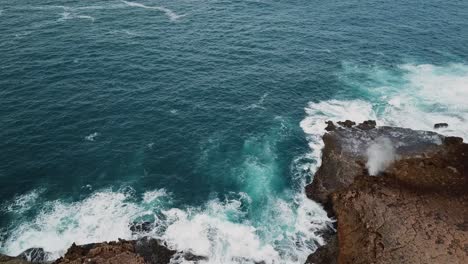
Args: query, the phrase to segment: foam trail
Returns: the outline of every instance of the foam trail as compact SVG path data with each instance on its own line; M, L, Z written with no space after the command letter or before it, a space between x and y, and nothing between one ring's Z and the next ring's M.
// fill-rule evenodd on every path
M163 12L168 16L171 21L175 21L182 17L186 16L184 15L179 15L177 14L173 11L167 8L159 6L147 6L143 4L135 2L123 1L122 2L129 6L133 7L137 7L141 8L157 10Z

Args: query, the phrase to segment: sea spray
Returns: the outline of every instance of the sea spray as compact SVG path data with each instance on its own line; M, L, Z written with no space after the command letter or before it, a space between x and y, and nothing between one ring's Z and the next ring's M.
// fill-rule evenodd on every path
M384 171L387 167L393 163L396 158L395 149L390 139L385 137L381 137L373 141L370 145L366 151L367 157L366 167L370 175L374 176Z

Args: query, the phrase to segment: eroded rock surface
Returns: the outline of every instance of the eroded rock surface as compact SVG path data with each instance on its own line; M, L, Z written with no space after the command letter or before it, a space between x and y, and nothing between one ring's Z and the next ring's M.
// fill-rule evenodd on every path
M323 153L322 165L316 174L312 184L306 187L308 196L326 205L328 212L337 219L337 236L327 238L328 244L310 256L307 263L429 263L468 263L468 144L463 144L460 138L446 137L430 132L388 127L368 128L369 122L363 130L360 125L350 128L339 127L324 136L325 147ZM365 165L368 158L366 150L375 139L383 136L390 139L398 156L395 162L388 167L378 176L369 176Z
M207 259L202 256L197 256L188 252L179 252L169 249L161 240L145 237L140 239L128 241L124 240L120 240L116 242L108 242L83 245L72 245L63 257L55 261L54 264L79 264L84 263L107 264L168 264L173 257L178 259L182 258L186 260L196 261Z

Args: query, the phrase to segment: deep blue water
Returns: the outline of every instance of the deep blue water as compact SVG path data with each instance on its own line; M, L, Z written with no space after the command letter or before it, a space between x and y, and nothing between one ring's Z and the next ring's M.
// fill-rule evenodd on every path
M0 203L1 251L13 255L31 246L41 246L59 256L74 240L83 243L131 236L125 222L143 219L160 222L161 229L151 235L167 239L174 247L211 255L212 263L228 262L237 256L274 263L301 263L320 241L313 233L328 223L316 203L303 200L302 189L319 161L321 127L325 119L374 118L384 124L430 129L433 123L440 120L456 124L443 133L466 136L468 86L468 2L431 0L377 1L366 0L332 1L299 0L283 1L258 0L254 1L175 0L169 1L51 1L1 0L0 5ZM245 238L256 252L247 252L232 245ZM182 237L175 231L185 226L194 232L193 238ZM206 236L207 240L192 243L210 245L197 247L185 241ZM104 227L117 218L121 219L109 231ZM239 238L224 229L246 234ZM157 205L148 196L156 195Z

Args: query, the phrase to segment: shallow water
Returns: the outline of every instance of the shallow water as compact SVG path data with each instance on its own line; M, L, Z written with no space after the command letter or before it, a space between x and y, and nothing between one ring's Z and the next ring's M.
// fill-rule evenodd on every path
M352 119L356 121L375 119L381 124L431 130L435 122L448 122L449 127L438 132L468 138L468 46L468 3L464 1L405 1L397 3L386 1L195 1L191 0L155 1L34 1L19 0L0 2L0 228L0 251L14 255L30 247L43 247L58 258L72 242L84 243L133 237L127 225L134 221L155 221L158 227L149 235L165 239L175 248L209 256L211 263L231 263L263 260L267 263L301 263L322 241L317 232L331 223L320 206L304 197L303 188L320 162L321 137L325 120Z

